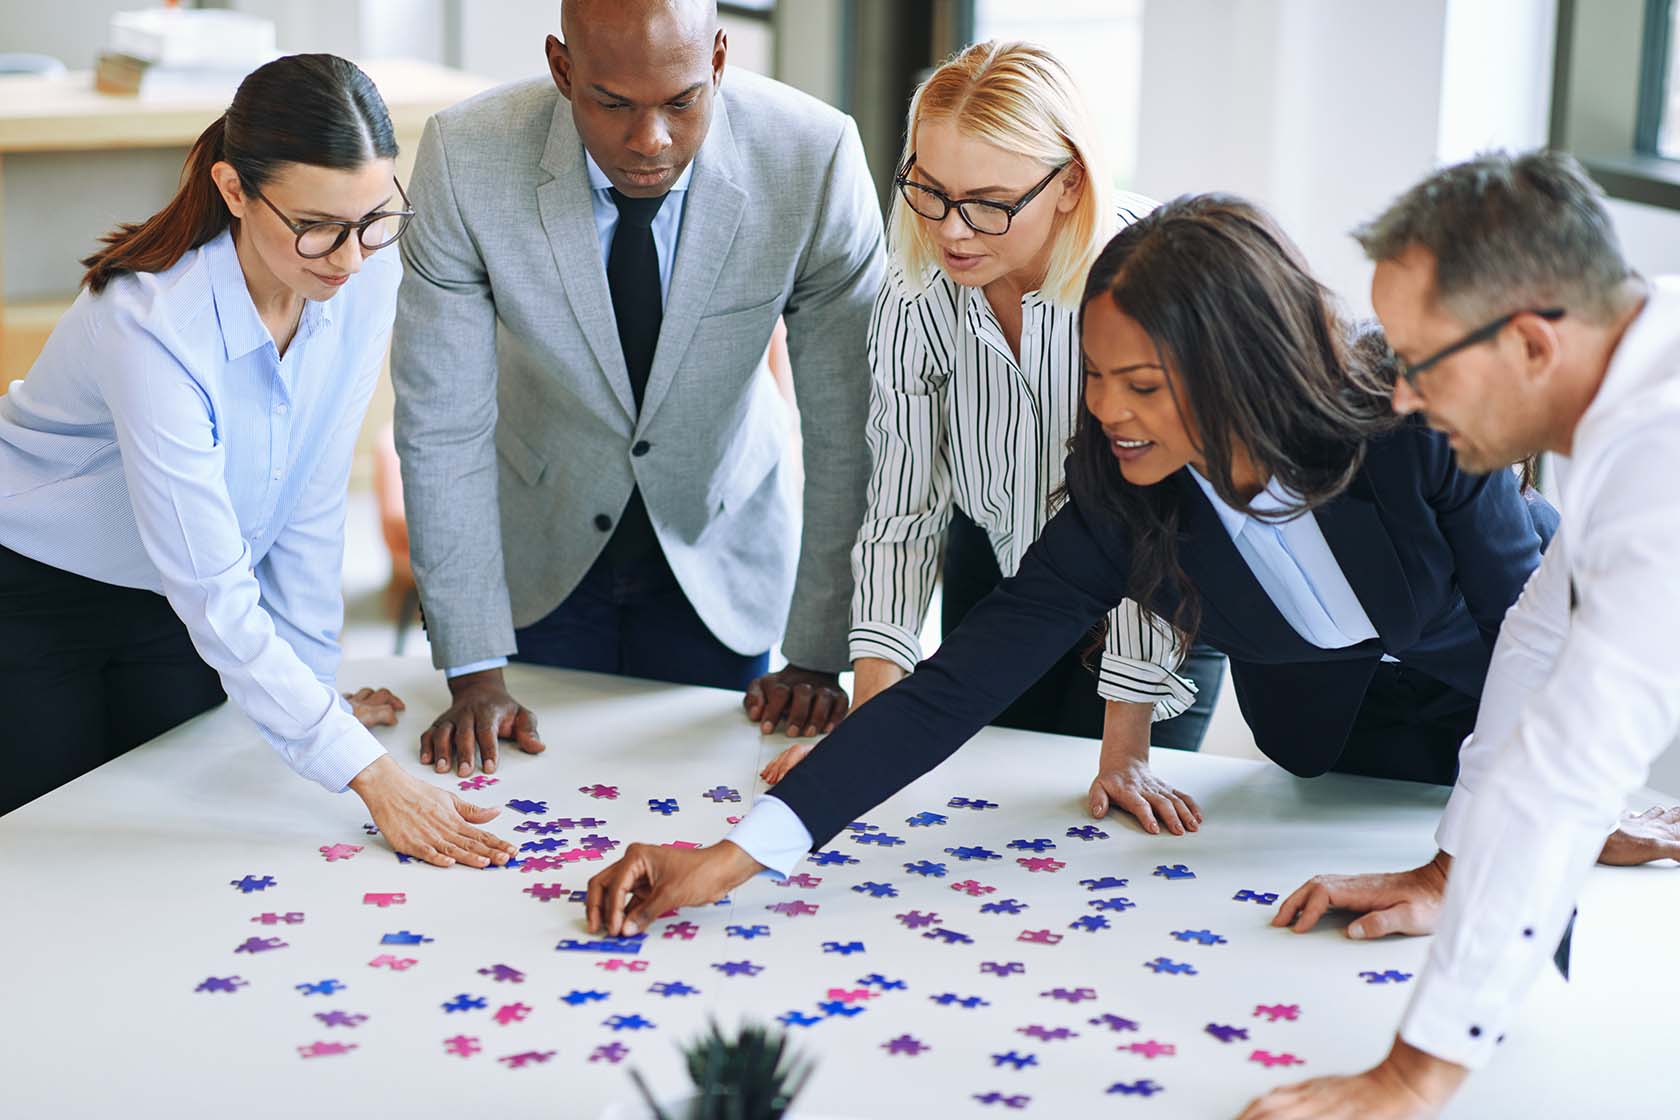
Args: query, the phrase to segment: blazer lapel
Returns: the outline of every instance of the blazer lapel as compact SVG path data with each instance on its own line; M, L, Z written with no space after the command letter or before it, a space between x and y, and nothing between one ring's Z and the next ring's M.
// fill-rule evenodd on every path
M552 176L537 187L539 214L575 319L613 393L633 423L636 416L634 397L618 336L611 301L599 255L599 243L582 143L571 123L569 102L559 97L541 166Z
M1417 640L1422 626L1408 580L1390 536L1379 515L1373 492L1362 470L1345 493L1313 511L1320 528L1358 600L1389 650L1408 648Z
M642 425L654 415L669 389L713 293L746 206L747 194L741 185L745 174L737 155L724 101L720 96L714 100L714 115L706 139L696 156L681 223L677 249L660 335L641 410Z

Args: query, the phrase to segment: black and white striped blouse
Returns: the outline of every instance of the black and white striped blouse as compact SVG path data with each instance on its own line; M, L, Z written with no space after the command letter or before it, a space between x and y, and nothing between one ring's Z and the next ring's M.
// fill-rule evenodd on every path
M1048 496L1062 481L1063 460L1080 404L1082 361L1076 308L1055 305L1036 291L1025 295L1018 363L983 293L956 284L935 267L921 293L913 293L897 271L891 271L874 308L869 349L872 386L866 436L872 461L866 513L851 557L854 579L849 646L851 660L876 656L912 670L922 656L918 636L936 582L941 541L955 503L986 531L1002 571L1011 575L1050 515ZM1126 599L1111 615L1096 688L1105 699L1154 704L1156 720L1178 715L1195 700L1195 685L1176 674L1177 648L1170 626ZM1155 207L1149 199L1124 194L1119 205L1123 224Z

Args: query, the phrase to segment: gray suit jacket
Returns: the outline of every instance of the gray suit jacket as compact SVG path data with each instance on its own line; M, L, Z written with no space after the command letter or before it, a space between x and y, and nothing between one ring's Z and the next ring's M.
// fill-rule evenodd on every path
M733 69L725 75L708 135L695 159L657 351L639 416L620 347L594 221L583 150L567 103L547 77L503 86L435 115L425 127L409 192L416 215L401 245L405 265L391 360L411 551L436 665L447 668L515 651L514 629L541 619L574 589L611 536L596 525L603 513L615 524L638 485L669 565L700 617L723 643L740 653L761 653L780 637L788 660L813 669L846 667L851 547L861 520L869 465L863 433L869 382L865 339L873 299L884 279L880 215L855 127L847 116L772 80ZM785 316L805 453L803 520L780 462L790 434L786 406L760 368L777 316Z

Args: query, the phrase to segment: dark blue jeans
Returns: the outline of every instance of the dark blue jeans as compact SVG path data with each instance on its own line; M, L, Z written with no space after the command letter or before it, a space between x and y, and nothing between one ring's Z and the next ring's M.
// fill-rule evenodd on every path
M615 562L603 554L569 596L545 618L515 631L517 649L513 661L744 691L748 684L767 670L768 652L740 654L720 643L694 611L657 547L630 562Z

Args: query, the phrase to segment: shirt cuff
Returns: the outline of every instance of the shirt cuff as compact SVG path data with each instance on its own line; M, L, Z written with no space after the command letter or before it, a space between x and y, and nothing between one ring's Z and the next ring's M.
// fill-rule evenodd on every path
M1502 1003L1480 1007L1474 997L1449 981L1439 968L1426 966L1402 1021L1399 1034L1405 1042L1438 1058L1473 1069L1483 1068L1491 1059L1496 1046L1504 1038L1497 1028L1511 1012Z
M1181 714L1194 704L1198 690L1194 682L1153 661L1124 657L1105 650L1100 660L1097 681L1098 692L1106 700L1155 705L1151 721L1161 721Z
M775 796L763 795L758 798L751 809L725 838L780 877L785 878L811 850L812 834L791 808Z
M504 656L499 656L470 663L462 666L446 668L444 671L446 679L495 668L500 668L508 665L508 658Z
M1453 788L1435 834L1438 848L1450 856L1456 856L1461 846L1462 835L1472 810L1474 796L1460 780Z
M908 629L888 623L876 622L860 622L853 626L848 637L849 654L853 663L863 658L878 658L890 661L907 672L912 672L923 657L918 637Z
M324 745L306 760L301 760L293 767L300 776L318 783L329 792L340 793L346 789L351 779L387 752L354 716L334 705L325 717L334 724Z

